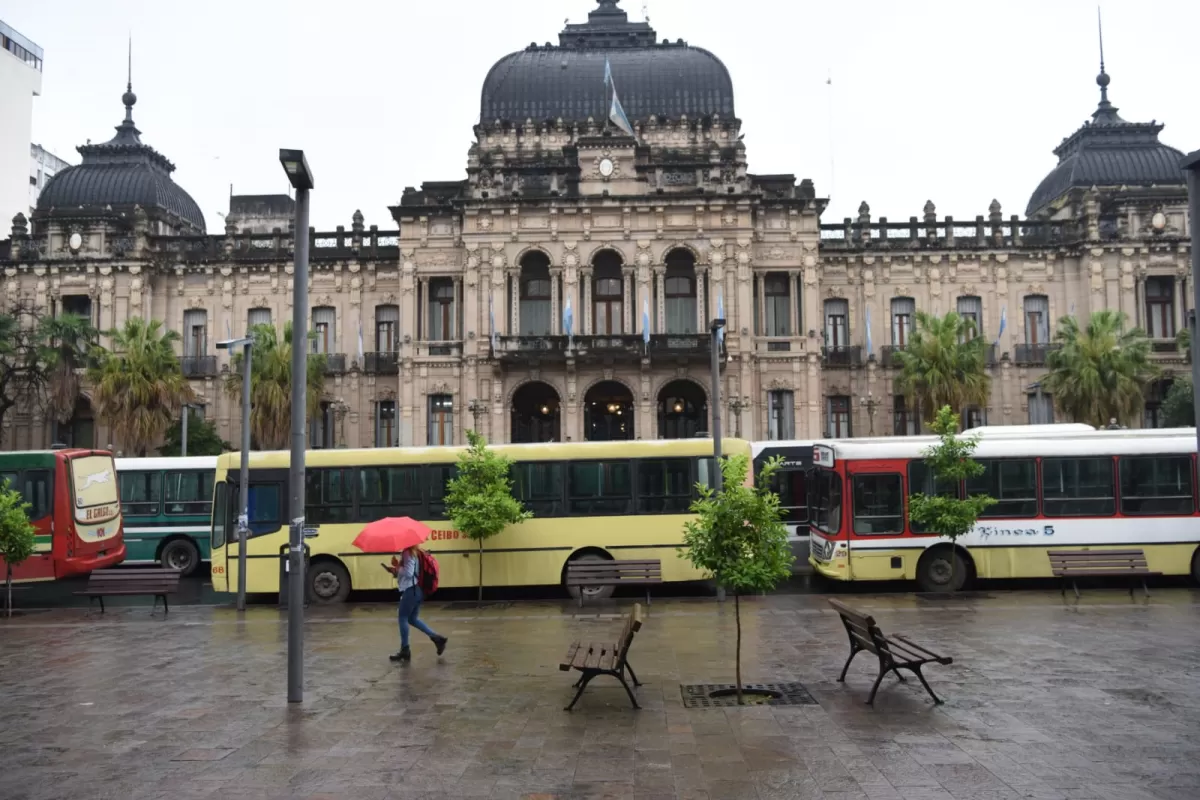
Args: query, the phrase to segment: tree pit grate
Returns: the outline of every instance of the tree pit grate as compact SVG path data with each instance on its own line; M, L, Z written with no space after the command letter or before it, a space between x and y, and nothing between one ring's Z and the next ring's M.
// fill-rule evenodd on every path
M789 706L818 705L816 701L802 683L765 683L759 684L747 683L742 685L743 691L768 692L775 696L767 697L747 697L745 705ZM734 684L680 684L684 708L738 707ZM714 692L731 692L727 695L712 696Z

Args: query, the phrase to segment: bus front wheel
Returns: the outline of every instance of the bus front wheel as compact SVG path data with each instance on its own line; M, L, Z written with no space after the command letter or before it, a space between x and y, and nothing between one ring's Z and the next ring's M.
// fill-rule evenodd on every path
M163 567L179 571L183 577L188 577L196 571L200 563L200 555L197 547L190 539L173 539L163 546L160 556L160 561Z
M351 587L350 576L345 567L339 562L327 560L321 560L310 563L307 570L308 588L311 601L317 604L335 604L344 602L348 597Z
M581 596L587 600L607 599L613 595L615 587L611 585L605 586L568 586L567 590L572 598L578 600ZM611 558L596 552L581 554L571 559L569 563L586 562L598 562L611 561ZM564 567L563 579L565 583L566 569Z
M922 557L918 565L917 579L920 590L927 593L941 593L960 591L968 578L968 567L960 553L950 547L939 547L927 551Z

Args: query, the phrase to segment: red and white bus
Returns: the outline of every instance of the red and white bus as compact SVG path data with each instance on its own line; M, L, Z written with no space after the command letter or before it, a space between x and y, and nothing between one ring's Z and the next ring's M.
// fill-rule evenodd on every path
M1022 430L983 429L974 458L985 466L985 474L962 485L935 485L922 456L936 437L896 437L889 440L837 441L814 444L810 497L810 563L819 574L835 580L916 580L922 592L955 591L971 579L1052 577L1047 554L1049 550L1134 547L1144 550L1151 571L1200 578L1200 518L1196 497L1197 445L1195 429L1092 431L1083 426L1022 426ZM923 531L908 519L908 497L915 493L987 494L999 501L985 511L975 528L955 544L935 532Z
M61 448L53 450L0 453L0 483L20 492L29 508L27 513L35 529L35 554L14 569L14 581L47 581L85 573L118 564L126 557L115 463L108 451ZM4 562L0 557L0 578L5 574Z

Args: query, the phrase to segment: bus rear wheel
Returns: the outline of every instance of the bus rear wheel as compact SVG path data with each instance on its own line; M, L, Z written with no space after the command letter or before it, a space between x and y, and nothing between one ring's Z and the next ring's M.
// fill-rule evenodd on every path
M945 593L960 591L968 578L968 567L960 553L950 547L938 547L926 552L919 561L917 572L917 580L920 591L928 593Z
M615 590L615 586L568 586L567 590L572 599L579 600L581 597L586 600L595 600L611 598ZM595 552L585 553L570 559L570 563L585 562L602 562L613 560ZM564 569L563 579L565 583L566 570Z
M163 567L179 571L183 577L188 577L196 571L200 563L200 555L197 547L190 539L174 539L164 545L160 555L160 561Z
M344 602L348 597L351 588L350 575L343 565L335 561L322 560L310 563L307 570L309 596L312 602L318 604L335 604Z

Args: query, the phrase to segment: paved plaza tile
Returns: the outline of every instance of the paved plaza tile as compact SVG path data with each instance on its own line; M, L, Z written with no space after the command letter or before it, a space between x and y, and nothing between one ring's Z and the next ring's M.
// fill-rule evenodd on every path
M805 706L684 709L680 684L732 682L733 604L706 599L655 600L631 651L643 710L632 710L619 683L602 677L593 682L572 713L564 713L573 677L557 670L572 638L613 638L629 605L623 602L583 610L568 603L537 602L478 609L427 603L427 620L451 641L442 659L425 639L414 640L414 662L396 666L386 658L398 648L394 608L382 604L308 609L305 695L299 707L286 704L286 617L273 608L252 608L242 619L230 608L179 607L165 620L141 606L92 615L80 608L29 613L0 624L0 799L146 799L399 798L634 798L789 800L1176 800L1200 797L1200 592L1161 588L1148 600L1117 590L1089 589L1078 604L1053 592L999 592L947 600L910 595L844 595L842 599L876 616L881 626L955 658L955 664L926 672L946 705L935 707L916 681L886 680L873 709L864 703L875 674L872 658L860 654L844 685L835 680L849 649L839 620L819 595L780 595L743 600L745 681L803 683L818 703Z

